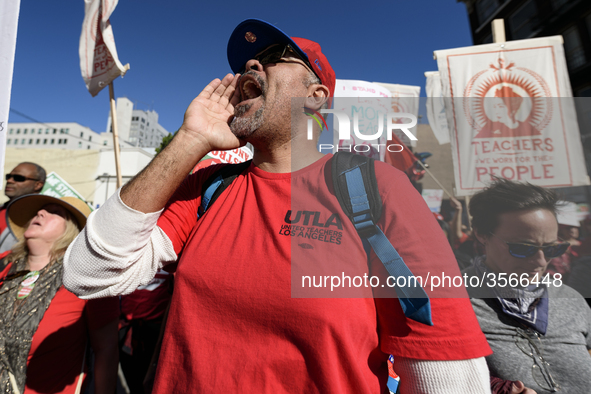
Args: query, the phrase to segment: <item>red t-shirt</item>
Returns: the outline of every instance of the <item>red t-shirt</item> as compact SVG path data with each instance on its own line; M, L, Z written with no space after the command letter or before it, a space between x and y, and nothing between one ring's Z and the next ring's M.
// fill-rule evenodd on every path
M7 223L6 212L7 214L6 207L2 206L1 206L0 209L0 234L6 229L8 225Z
M90 300L82 300L61 286L56 293L44 315L33 337L27 361L27 378L24 394L49 393L74 393L78 382L78 378L81 372L88 336L88 330L98 329L119 317L119 302L118 297ZM0 274L0 278L4 277L12 265L8 265Z
M371 299L371 287L332 291L328 289L302 288L302 275L361 275L367 271L367 257L359 237L325 181L331 170L328 156L297 172L284 174L269 173L253 166L235 180L197 223L202 182L220 167L213 166L188 177L176 193L157 223L170 238L180 258L154 392L247 392L266 393L289 392L384 392L388 373L386 361L388 354L426 360L455 360L481 357L491 353L464 289L438 293L444 296L464 296L457 299L432 298L433 328L407 320L396 298ZM459 275L459 269L449 245L429 209L403 173L384 163L376 163L376 173L384 208L379 224L415 275L436 274ZM383 277L388 274L372 252L371 273Z

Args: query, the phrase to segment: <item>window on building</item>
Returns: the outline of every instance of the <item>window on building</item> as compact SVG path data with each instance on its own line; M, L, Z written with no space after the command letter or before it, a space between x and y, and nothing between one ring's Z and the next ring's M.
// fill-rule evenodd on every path
M53 129L53 134L56 134L57 133L57 129Z
M46 129L45 132L45 134L49 134L50 130L51 129Z
M62 129L64 128L60 129L60 134L64 134L64 129Z
M36 143L37 145L40 144L40 139L36 139Z
M65 131L66 134L69 134L69 128L66 128Z
M90 149L90 145L89 146L88 144L87 149Z
M42 134L42 130L40 127L38 130L38 134Z
M512 39L521 39L528 38L532 35L537 24L537 15L538 13L536 4L534 0L529 0L518 10L511 16L509 18Z
M18 139L15 139L14 142L15 145L18 144Z
M24 130L23 134L27 134L28 129L24 129Z
M47 144L47 139L44 139L43 142L43 144Z
M21 142L22 146L23 145L26 143L26 139L22 139Z
M33 139L29 139L29 145L33 144Z
M92 136L89 136L88 141L91 142L92 140Z
M82 143L80 140L78 143L78 148L81 148L82 147Z
M13 134L13 129L9 129L9 134Z
M141 118L141 122L144 123L145 123L145 119L143 118Z
M7 144L11 144L11 139L7 139Z
M106 146L107 145L107 141L105 141L107 140L103 141L103 145Z
M62 144L62 139L59 139L58 142L58 144Z
M583 45L577 27L573 26L567 30L562 34L564 39L564 47L567 63L569 69L575 69L585 64L586 60Z
M63 144L67 144L67 139L64 139L63 142Z
M51 139L51 144L55 144L55 139Z
M80 137L82 138L84 133L82 132L80 132Z
M20 129L17 129L17 132L15 133L20 134Z

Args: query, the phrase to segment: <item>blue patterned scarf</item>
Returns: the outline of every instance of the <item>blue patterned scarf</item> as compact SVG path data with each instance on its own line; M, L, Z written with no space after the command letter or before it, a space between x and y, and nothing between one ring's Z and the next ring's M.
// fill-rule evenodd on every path
M492 289L499 302L504 313L538 332L545 336L548 323L548 310L549 306L547 285L543 284L536 285L532 284L526 287L501 287L497 285ZM474 259L474 266L480 274L494 272L485 265L486 256L479 256Z

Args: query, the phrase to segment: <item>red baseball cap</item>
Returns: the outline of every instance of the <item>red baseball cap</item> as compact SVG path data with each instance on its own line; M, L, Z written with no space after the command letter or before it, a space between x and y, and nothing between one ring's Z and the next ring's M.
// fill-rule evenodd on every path
M313 41L307 39L295 37L290 37L282 31L269 23L258 19L249 19L240 23L232 33L228 43L227 52L228 60L231 68L234 73L240 72L244 67L247 61L268 47L275 44L289 44L298 55L304 59L308 60L309 64L322 83L329 89L329 97L333 97L336 83L336 78L335 73L328 61L326 57L322 52L319 44Z

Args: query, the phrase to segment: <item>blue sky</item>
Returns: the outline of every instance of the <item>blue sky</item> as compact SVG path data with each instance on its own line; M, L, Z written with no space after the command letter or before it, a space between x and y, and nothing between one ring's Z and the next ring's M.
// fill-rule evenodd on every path
M157 0L121 0L111 18L119 59L132 67L125 77L114 80L115 97L125 96L137 104L138 109L153 109L159 113L159 123L173 133L181 125L186 107L210 80L230 72L226 55L227 40L236 25L246 18L259 18L274 24L288 34L312 39L320 43L339 79L354 79L421 86L423 97L425 83L424 72L438 69L431 53L435 50L473 45L465 5L454 0L324 1L273 2L265 1L236 2L232 1ZM107 87L92 99L80 75L78 48L85 3L81 0L60 0L57 7L55 2L38 0L21 0L11 100L11 108L41 122L77 122L97 132L105 131L109 109L109 95ZM11 111L9 122L31 121Z

